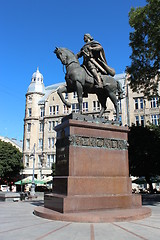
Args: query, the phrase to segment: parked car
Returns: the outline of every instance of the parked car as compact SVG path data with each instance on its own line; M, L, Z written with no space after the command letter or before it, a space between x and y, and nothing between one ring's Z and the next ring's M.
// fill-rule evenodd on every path
M10 190L8 185L7 185L0 185L0 191L5 192L11 191Z

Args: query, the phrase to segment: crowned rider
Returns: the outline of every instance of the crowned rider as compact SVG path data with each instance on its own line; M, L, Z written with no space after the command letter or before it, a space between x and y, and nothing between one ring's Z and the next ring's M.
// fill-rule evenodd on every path
M99 72L102 74L109 74L112 76L116 75L115 74L115 70L107 65L107 62L105 56L104 50L100 43L94 40L92 36L88 33L84 35L84 40L85 44L81 49L79 53L76 54L77 58L79 58L83 56L83 67L84 65L91 74L92 74L95 79L98 86L95 86L101 88L103 87L103 84L100 75L97 73Z

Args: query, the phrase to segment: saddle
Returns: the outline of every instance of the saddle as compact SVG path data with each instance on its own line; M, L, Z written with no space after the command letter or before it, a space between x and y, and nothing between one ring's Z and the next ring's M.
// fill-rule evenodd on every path
M82 66L85 70L86 74L86 83L92 84L96 84L94 83L97 82L96 80L91 73L86 67L85 65L81 65L81 68ZM99 72L100 78L101 76L101 75ZM101 77L102 80L103 83L103 79Z
M95 85L95 82L98 82L96 80L90 72L86 67L85 65L81 65L81 67L83 67L86 73L86 80L85 78L86 83L93 84ZM106 78L107 76L110 77L107 75L102 75L100 72L98 73L101 78L103 85L103 87L110 85L110 84L107 80L106 82Z

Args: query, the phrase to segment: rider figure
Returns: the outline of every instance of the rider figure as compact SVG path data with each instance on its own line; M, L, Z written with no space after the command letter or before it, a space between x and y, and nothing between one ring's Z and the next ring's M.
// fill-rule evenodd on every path
M102 89L103 85L100 75L97 73L99 72L103 74L109 74L112 76L116 75L115 74L115 71L107 65L107 60L106 62L105 54L103 48L99 42L95 41L94 42L93 36L92 38L90 34L85 34L84 36L84 40L85 44L81 49L79 53L76 54L77 58L79 58L83 56L83 64L91 73L96 80L96 81L98 84L97 88L98 87Z

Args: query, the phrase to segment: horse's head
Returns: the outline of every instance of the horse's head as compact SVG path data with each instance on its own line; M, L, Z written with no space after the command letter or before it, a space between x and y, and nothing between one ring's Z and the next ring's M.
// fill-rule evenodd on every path
M60 62L61 61L63 65L67 65L71 60L76 59L75 55L69 50L65 48L58 48L56 47L54 51L54 52L56 55L59 60L60 58Z
M56 55L59 60L60 58L60 62L61 61L63 65L67 65L68 61L68 54L66 54L66 52L64 48L58 48L56 47L54 51L54 52Z

